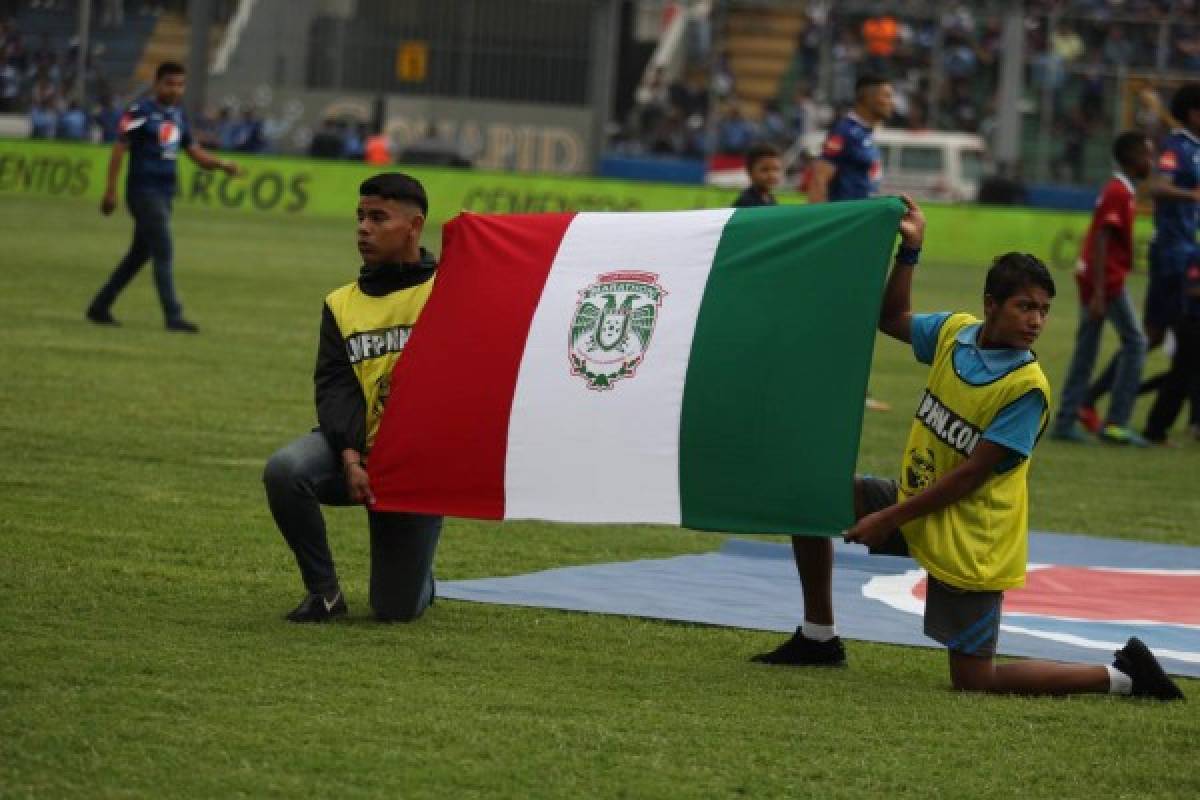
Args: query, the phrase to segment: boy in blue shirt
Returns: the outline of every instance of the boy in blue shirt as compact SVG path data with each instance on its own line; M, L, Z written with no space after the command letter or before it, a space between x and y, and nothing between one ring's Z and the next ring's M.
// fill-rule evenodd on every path
M855 524L844 534L847 541L866 545L874 553L913 556L929 574L924 617L925 634L947 646L951 684L958 690L1037 695L1100 692L1178 700L1184 697L1140 639L1131 638L1108 667L1031 660L998 664L994 662L1004 591L1024 584L1027 560L1028 510L1027 472L1032 451L1048 419L1048 383L1031 349L1046 321L1056 286L1043 262L1025 253L1006 253L995 260L985 279L982 320L965 313L914 314L911 310L911 284L926 226L922 212L910 198L904 197L908 209L900 224L901 243L885 290L878 330L911 346L916 360L929 366L926 386L911 426L899 482L859 476L854 483ZM832 601L833 548L830 539L794 535L791 542L804 597L804 621L792 637L773 651L754 656L755 662L793 666L844 666L846 653L835 629Z

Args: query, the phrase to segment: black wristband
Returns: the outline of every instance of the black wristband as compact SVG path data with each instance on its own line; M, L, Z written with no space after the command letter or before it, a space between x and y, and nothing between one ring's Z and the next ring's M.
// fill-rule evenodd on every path
M914 266L918 263L921 250L919 247L914 248L901 244L897 249L895 256L895 263L899 265L908 266Z

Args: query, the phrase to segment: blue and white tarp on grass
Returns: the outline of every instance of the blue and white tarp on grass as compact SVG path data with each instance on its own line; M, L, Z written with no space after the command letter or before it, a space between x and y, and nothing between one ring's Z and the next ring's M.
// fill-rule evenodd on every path
M1174 674L1200 677L1200 549L1048 533L1032 533L1028 586L1007 592L999 648L1001 654L1090 663L1106 663L1129 636L1140 636L1159 656L1165 668ZM799 622L802 602L789 545L730 538L718 552L661 559L560 568L526 575L439 583L439 595L450 599L633 616L790 633ZM862 547L835 542L834 599L840 633L846 638L940 648L921 633L925 574L911 559L868 555Z

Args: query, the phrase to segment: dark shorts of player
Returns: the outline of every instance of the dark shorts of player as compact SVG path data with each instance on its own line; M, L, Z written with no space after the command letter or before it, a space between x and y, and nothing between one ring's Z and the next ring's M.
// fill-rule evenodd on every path
M1185 306L1183 290L1183 276L1176 274L1171 275L1151 275L1147 287L1144 310L1144 319L1147 326L1167 329L1177 323L1181 317Z
M999 591L972 591L950 586L930 576L928 580L924 617L924 633L955 652L973 656L989 657L995 654L1001 618L1003 593ZM862 475L859 479L861 485L864 513L873 513L898 503L897 481ZM873 555L909 556L909 549L901 531L896 528L882 544L868 550Z

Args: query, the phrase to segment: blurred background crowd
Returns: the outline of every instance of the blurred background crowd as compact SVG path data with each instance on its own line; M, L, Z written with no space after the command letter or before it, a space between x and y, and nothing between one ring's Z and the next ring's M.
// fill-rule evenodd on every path
M957 132L976 135L993 151L999 122L999 91L1005 52L1004 19L1013 2L908 0L616 0L621 18L614 68L617 78L611 102L599 100L588 88L587 70L595 65L586 22L577 20L583 0L542 3L541 29L502 30L509 22L482 0L445 0L444 4L358 0L354 17L317 16L302 41L270 43L290 53L306 51L303 89L525 103L606 109L600 149L618 157L702 160L742 154L755 142L766 141L785 151L822 131L851 105L855 81L867 72L887 77L895 89L895 113L886 126L897 130ZM1133 101L1143 83L1166 91L1200 72L1200 0L1027 0L1022 7L1020 179L1081 185L1093 183L1108 171L1107 144L1116 130L1133 123L1152 131L1162 120ZM162 39L164 16L186 20L188 0L91 0L94 35L82 61L74 27L79 0L0 0L0 113L28 113L33 137L112 141L123 105L149 83L126 80L152 39ZM192 112L196 135L209 147L228 151L305 153L324 158L364 159L381 120L360 115L307 121L303 137L291 134L285 111L261 101L231 103L223 96ZM431 67L423 82L405 82L391 72L398 42L419 17L428 33ZM244 3L214 0L216 20L223 27ZM677 47L664 49L673 22L683 20ZM468 7L480 22L473 27L460 21ZM288 4L258 3L260 16L266 8L291 8Z
M636 102L615 133L615 146L624 153L702 157L708 153L741 154L755 141L767 141L784 150L807 133L824 130L832 119L850 107L856 78L868 72L892 79L897 105L889 127L976 133L989 140L994 134L1001 59L1003 3L942 3L917 1L884 3L804 2L790 63L774 95L748 110L739 82L735 36L723 36L714 16L689 18L686 62L670 80L663 68L653 72L638 90ZM1055 178L1070 182L1084 181L1085 152L1093 139L1108 141L1122 79L1139 71L1200 73L1200 3L1192 0L1033 0L1025 3L1025 84L1035 108L1023 109L1051 133L1053 151L1047 160ZM783 7L787 4L763 2L764 7Z

